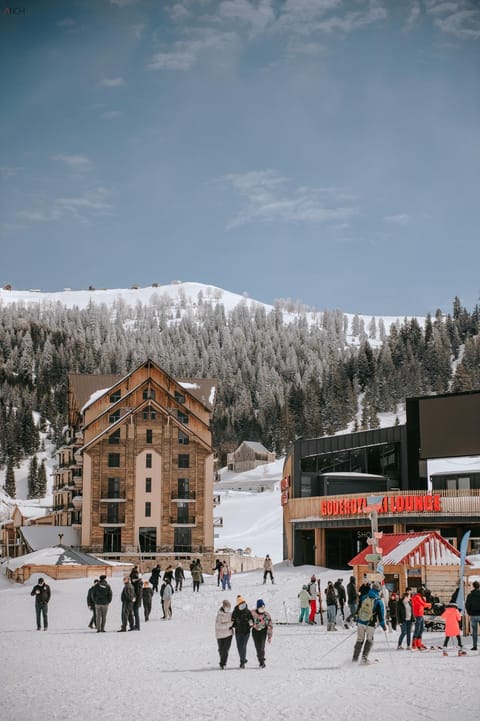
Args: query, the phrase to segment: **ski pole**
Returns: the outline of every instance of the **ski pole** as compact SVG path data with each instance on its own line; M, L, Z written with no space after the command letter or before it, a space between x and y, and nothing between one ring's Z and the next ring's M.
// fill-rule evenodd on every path
M357 633L357 629L353 631L348 635L344 638L337 644L331 648L323 655L318 659L320 661L325 658L334 650L351 638L351 637Z

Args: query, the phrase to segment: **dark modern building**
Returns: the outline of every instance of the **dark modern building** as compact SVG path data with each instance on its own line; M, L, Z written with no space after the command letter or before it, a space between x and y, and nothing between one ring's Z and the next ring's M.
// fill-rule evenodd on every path
M427 461L436 458L480 455L480 392L411 398L407 400L407 423L402 425L312 439L295 441L286 460L282 485L282 501L284 512L284 556L296 565L311 564L336 568L347 568L348 561L366 546L371 529L366 500L373 495L381 498L382 507L379 513L379 530L388 533L403 533L435 530L457 548L466 529L471 531L470 551L480 550L480 473L465 473L458 470L427 477Z

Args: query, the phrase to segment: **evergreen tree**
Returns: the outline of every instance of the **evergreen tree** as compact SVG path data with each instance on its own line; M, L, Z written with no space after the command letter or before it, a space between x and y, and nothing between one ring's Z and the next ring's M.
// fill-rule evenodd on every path
M47 486L47 476L45 459L42 459L40 466L38 469L37 483L36 492L36 498L44 498L46 494Z
M15 476L14 472L13 463L9 461L6 468L5 482L4 484L5 492L12 498L16 498L16 487Z
M38 463L36 455L33 455L31 459L29 467L28 480L28 498L31 499L36 498L38 479Z

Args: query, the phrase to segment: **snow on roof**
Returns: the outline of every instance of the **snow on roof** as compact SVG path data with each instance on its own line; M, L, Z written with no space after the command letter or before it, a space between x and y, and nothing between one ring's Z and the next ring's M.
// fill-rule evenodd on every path
M7 566L11 571L27 565L85 565L103 566L110 565L103 561L87 554L67 548L62 545L48 547L16 558L9 559Z
M422 564L435 566L460 565L460 555L458 550L436 532L427 532L396 534L384 534L379 541L382 555L383 565L409 564L413 565ZM369 545L359 553L348 564L352 566L367 564L365 556L372 551Z
M29 526L22 526L20 530L28 546L34 551L53 546L60 540L58 535L62 534L62 543L66 546L80 546L80 531L70 526L31 525Z
M189 382L181 381L179 381L179 384L184 388L187 390L192 389L199 389L200 387L198 384Z
M16 506L19 511L24 518L31 519L44 516L51 511L50 507L33 506L17 503Z
M89 398L86 402L82 407L81 410L82 415L88 407L110 390L110 388L103 388L105 389L100 389L91 394Z

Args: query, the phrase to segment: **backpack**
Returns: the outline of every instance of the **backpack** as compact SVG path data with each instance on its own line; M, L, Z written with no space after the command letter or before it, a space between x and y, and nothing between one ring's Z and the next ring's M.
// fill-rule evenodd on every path
M370 622L373 618L373 610L375 599L368 595L367 595L362 602L358 611L358 620L361 622L366 623Z

